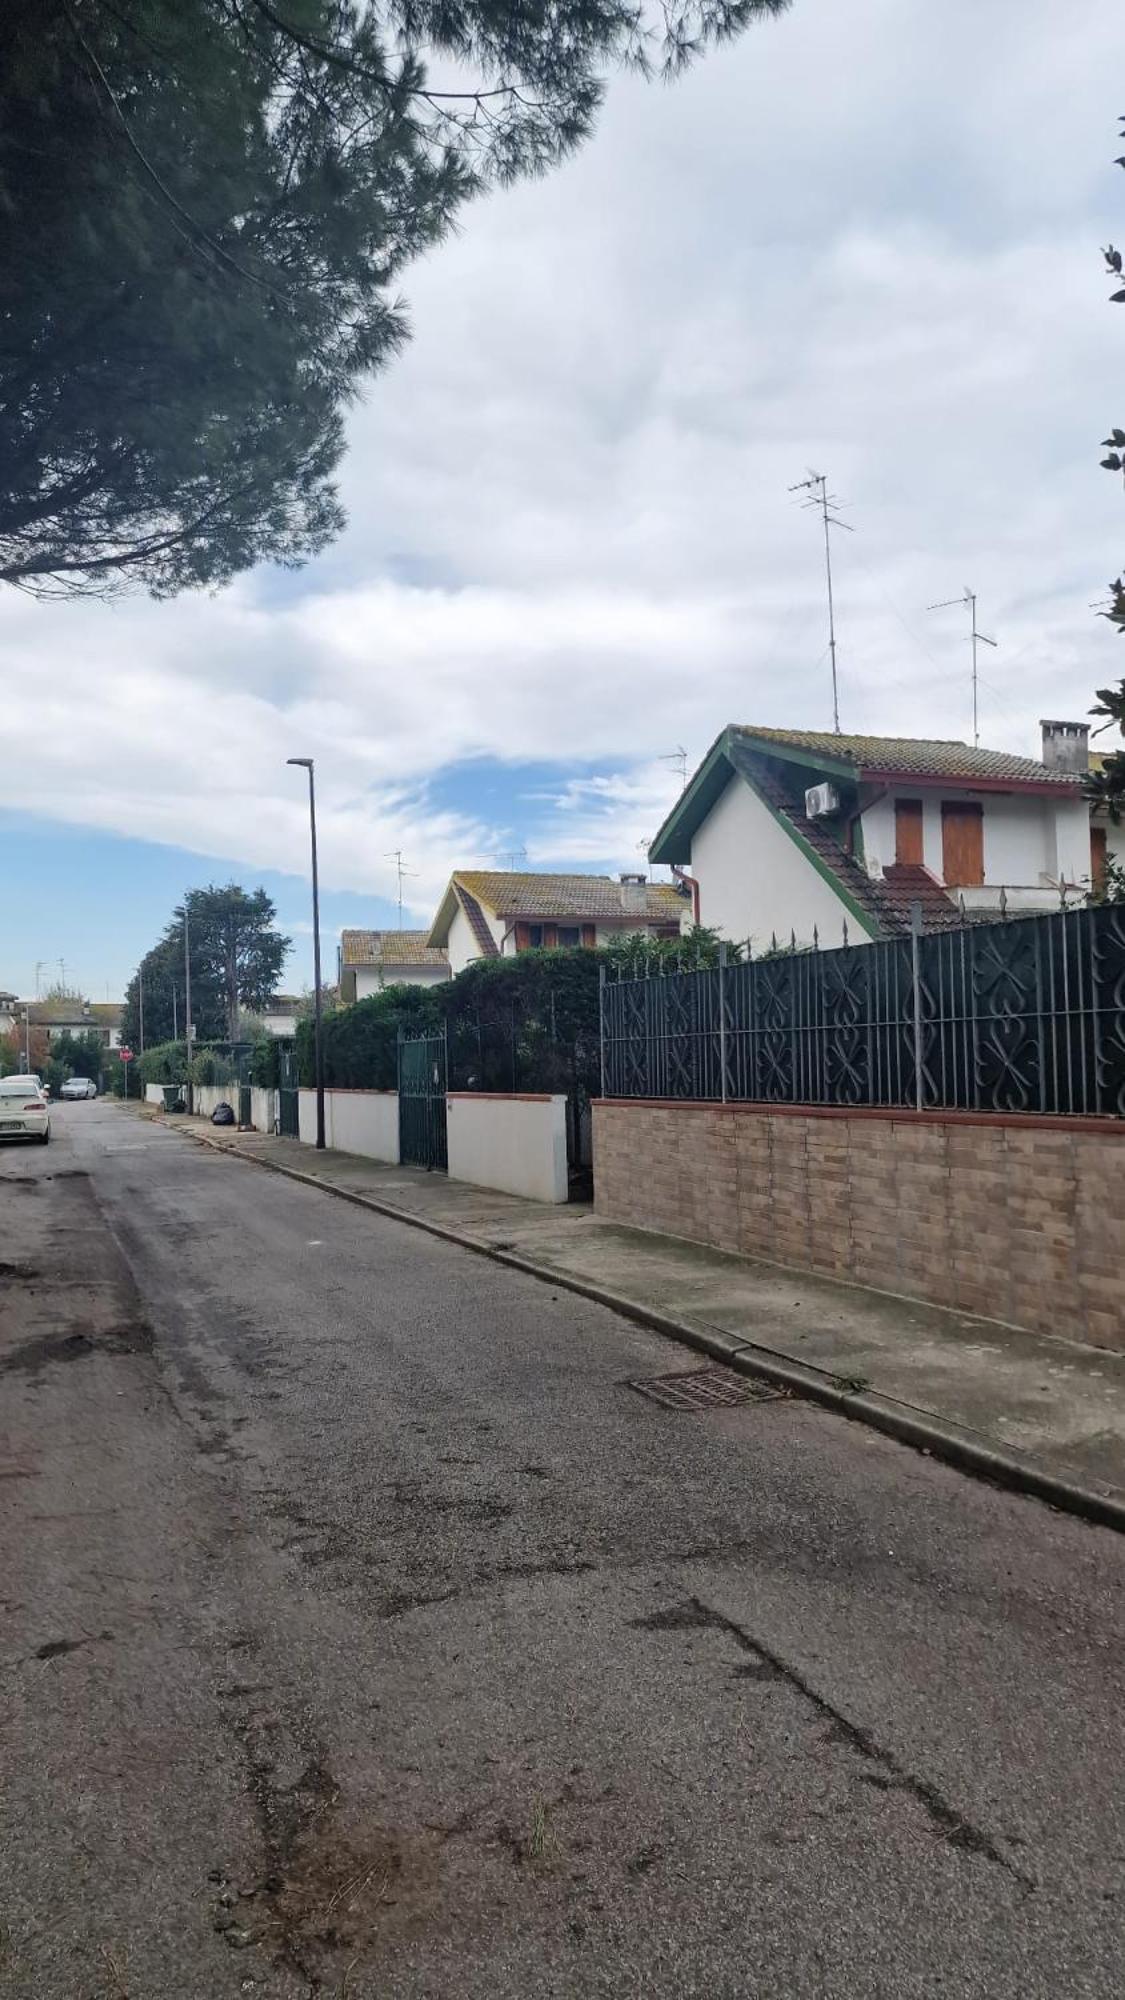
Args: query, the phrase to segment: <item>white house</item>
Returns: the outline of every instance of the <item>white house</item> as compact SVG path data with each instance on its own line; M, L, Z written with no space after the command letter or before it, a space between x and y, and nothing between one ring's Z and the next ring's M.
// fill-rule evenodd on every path
M280 1039L292 1038L295 1034L298 1022L305 1009L305 1002L298 996L283 994L274 994L256 1013L266 1031L270 1036Z
M675 937L692 925L690 899L673 885L650 882L645 874L626 874L617 879L607 876L458 870L450 878L427 942L447 952L453 975L477 958L510 956L527 949L595 948L630 936Z
M977 748L956 741L877 737L731 725L723 731L655 839L649 857L672 867L691 888L700 922L761 951L775 939L839 943L844 922L856 942L909 929L911 905L919 902L927 929L959 922L961 905L969 913L1059 907L1060 899L1083 900L1122 837L1117 829L1094 824L1083 789L1088 757L1088 730L1082 723L1044 722L1041 761Z
M342 1004L364 999L390 985L434 986L450 979L450 965L447 951L427 944L427 932L414 930L378 931L347 929L342 932L338 956L340 997Z

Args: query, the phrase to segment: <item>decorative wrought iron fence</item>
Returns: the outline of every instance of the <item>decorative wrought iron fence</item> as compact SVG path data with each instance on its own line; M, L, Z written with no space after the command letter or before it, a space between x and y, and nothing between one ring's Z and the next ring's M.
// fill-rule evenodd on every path
M797 949L699 971L603 978L601 1005L602 1096L984 1110L1125 1117L1125 905L1106 905L1019 917L829 950Z

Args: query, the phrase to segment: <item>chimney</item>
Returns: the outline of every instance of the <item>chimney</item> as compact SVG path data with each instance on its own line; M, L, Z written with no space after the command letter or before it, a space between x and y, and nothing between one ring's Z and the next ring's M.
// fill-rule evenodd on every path
M626 914L639 915L647 912L648 894L647 877L643 874L626 873L621 875L619 884L622 909Z
M1041 723L1042 739L1042 762L1049 770L1085 775L1089 767L1089 724L1080 722L1043 719Z

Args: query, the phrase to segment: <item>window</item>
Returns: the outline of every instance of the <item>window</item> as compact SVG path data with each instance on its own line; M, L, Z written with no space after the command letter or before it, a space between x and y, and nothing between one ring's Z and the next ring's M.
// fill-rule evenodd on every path
M559 948L577 948L581 943L581 929L577 926L559 926L557 932L557 941Z
M1090 835L1091 843L1091 886L1095 893L1103 891L1105 887L1107 862L1107 832L1105 826L1092 826Z
M923 808L921 799L896 799L895 804L895 860L898 865L922 865L924 859L923 836Z
M983 848L983 814L980 804L959 802L942 804L943 877L946 887L977 887L984 883Z
M543 926L539 924L532 924L527 926L527 948L536 949L543 947Z

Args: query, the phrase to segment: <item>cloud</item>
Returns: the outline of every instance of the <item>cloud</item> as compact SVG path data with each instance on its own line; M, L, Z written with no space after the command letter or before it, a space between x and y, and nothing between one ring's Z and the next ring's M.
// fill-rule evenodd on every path
M1034 749L1038 713L1081 714L1120 662L1089 605L1120 566L1121 499L1096 463L1120 377L1123 321L1106 307L1097 245L1120 231L1120 175L1111 166L1117 106L1102 54L1118 0L1092 0L1080 35L1055 1L798 0L792 12L713 57L672 91L616 82L598 140L555 177L484 201L411 279L414 344L353 413L344 484L352 525L338 546L296 580L263 571L217 597L97 608L0 600L0 683L6 734L21 750L5 769L8 806L294 872L307 866L304 786L286 756L316 756L324 885L394 894L393 848L408 854L412 915L426 916L452 864L523 842L535 866L566 859L632 865L679 783L662 758L682 742L694 761L728 719L825 726L831 715L820 543L787 490L811 464L828 471L854 531L835 550L843 726L960 735L970 724L967 650L959 615L924 610L971 582L1000 648L985 664L981 733L1000 748ZM572 773L544 799L472 794L476 760L563 765ZM459 808L443 803L441 779L460 770Z

